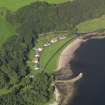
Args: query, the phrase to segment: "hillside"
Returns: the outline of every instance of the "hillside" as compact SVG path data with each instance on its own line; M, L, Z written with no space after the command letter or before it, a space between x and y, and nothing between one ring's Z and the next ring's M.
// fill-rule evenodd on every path
M62 3L67 1L71 1L69 0L0 0L0 7L5 7L9 9L10 10L15 11L22 7L23 7L37 1L45 1L51 3Z
M14 28L11 24L6 21L6 19L4 19L4 18L0 16L0 46L8 40L8 38L14 35L16 34L14 33L16 33Z
M31 29L32 30L39 33L45 33L51 31L69 30L73 29L77 25L81 23L82 22L92 19L97 18L105 14L105 5L104 7L105 1L103 0L84 0L76 0L78 1L69 2L62 4L49 4L45 2L37 2L30 5L24 7L20 9L11 15L12 14L8 14L7 17L8 21L9 21L14 24L18 23L16 22L20 23L20 26L18 30L23 32L23 31L27 30L27 31ZM28 11L28 15L27 13Z
M77 24L78 32L88 32L95 31L101 29L105 29L105 16L104 16L94 19L83 22L78 25Z

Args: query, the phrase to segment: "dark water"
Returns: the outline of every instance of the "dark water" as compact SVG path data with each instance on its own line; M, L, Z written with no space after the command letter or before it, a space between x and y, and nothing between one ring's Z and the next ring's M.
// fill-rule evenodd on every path
M77 74L83 71L84 75L81 81L75 86L77 89L77 93L75 97L73 99L69 104L70 105L105 105L105 39L91 39L89 40L83 44L82 44L80 48L78 48L73 59L70 63L72 70L74 74Z

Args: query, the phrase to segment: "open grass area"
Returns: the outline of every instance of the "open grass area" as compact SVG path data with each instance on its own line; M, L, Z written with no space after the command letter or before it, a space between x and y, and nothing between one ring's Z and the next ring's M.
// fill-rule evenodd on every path
M69 0L0 0L0 7L5 7L9 9L10 10L15 11L20 8L22 7L30 4L37 1L45 1L51 3L62 3L67 1L71 1Z
M40 60L40 63L43 69L44 67L47 72L54 72L56 70L58 62L59 57L63 49L69 44L70 44L71 40L74 36L70 35L72 36L69 36L65 39L58 42L52 45L45 49L44 50L42 53Z
M0 16L0 47L6 40L7 42L7 39L13 35L15 35L16 32L15 31L14 27L12 27L12 25L6 21L3 17Z
M0 95L4 95L12 91L10 90L12 89L8 89L5 88L1 89L0 90Z
M102 17L90 20L84 22L79 24L77 27L78 28L78 32L88 32L95 31L96 30L105 28L105 15L103 16Z

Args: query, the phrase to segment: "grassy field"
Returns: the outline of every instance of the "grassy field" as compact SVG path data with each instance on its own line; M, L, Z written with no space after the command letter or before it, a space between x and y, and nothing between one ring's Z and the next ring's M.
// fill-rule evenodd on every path
M18 9L19 8L24 7L22 6L29 5L31 3L38 1L45 1L51 3L60 3L68 1L71 1L69 0L0 0L0 7L7 7L9 9L14 11Z
M7 22L4 18L0 16L0 46L10 37L15 34L15 30L12 26L12 25Z
M84 32L95 31L96 30L105 28L105 15L103 16L102 17L91 20L89 20L85 22L81 23L77 26L78 30L78 32Z
M59 56L64 48L71 42L69 40L73 38L72 34L71 36L69 36L65 39L58 42L52 45L45 49L44 50L42 53L40 61L41 66L44 67L46 68L44 69L49 72L54 72L56 70L59 57ZM48 65L46 67L45 66L48 62Z

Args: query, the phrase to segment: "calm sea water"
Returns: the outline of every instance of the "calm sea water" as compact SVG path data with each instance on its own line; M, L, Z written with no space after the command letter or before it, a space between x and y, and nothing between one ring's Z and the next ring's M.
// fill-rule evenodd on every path
M71 62L70 63L72 70L74 74L77 74L83 71L84 75L82 79L82 80L75 85L76 90L76 94L72 100L69 104L70 105L105 105L105 39L90 39L85 43L80 46L81 47L77 49L74 55L75 55Z

